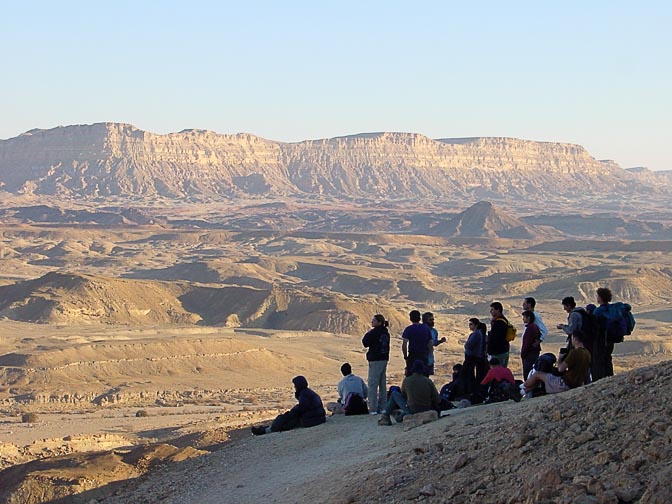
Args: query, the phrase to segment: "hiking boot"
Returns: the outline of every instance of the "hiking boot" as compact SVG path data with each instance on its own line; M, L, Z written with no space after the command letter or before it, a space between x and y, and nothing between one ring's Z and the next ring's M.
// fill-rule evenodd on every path
M378 421L378 425L381 426L391 426L392 424L390 417L387 415L381 415L381 416Z
M401 410L396 410L393 414L394 418L397 423L402 423L405 415Z
M266 434L266 427L262 426L254 426L250 428L253 435L262 435Z

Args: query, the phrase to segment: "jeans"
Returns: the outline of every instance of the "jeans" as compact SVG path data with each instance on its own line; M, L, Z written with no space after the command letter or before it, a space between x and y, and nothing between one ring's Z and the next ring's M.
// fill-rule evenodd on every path
M385 401L386 393L386 370L388 361L380 360L382 361L369 361L368 380L368 396L369 410L372 412L380 412L381 404Z
M411 413L409 409L408 405L406 401L401 393L397 391L392 391L386 405L386 414L389 415L393 410L397 409L401 410L404 415L407 415Z

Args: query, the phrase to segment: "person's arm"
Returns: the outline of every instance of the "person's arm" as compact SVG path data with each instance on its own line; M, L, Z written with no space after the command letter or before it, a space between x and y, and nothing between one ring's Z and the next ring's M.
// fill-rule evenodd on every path
M407 359L408 357L408 339L403 338L402 341L402 352L404 359Z
M432 405L434 409L438 409L441 403L441 398L438 392L434 383L430 381L432 385L432 392L431 390L432 398Z
M540 315L535 312L535 322L539 328L541 337L539 338L543 341L546 337L548 333L548 330Z
M338 402L342 404L344 403L345 399L345 397L343 397L344 389L344 384L342 379L338 384L338 396L339 394Z

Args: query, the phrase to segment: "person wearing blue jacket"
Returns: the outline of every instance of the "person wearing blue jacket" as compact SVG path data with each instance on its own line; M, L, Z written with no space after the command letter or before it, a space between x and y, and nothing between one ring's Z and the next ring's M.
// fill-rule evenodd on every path
M255 426L251 428L253 435L260 435L272 432L280 432L290 430L297 427L312 427L326 422L326 414L320 396L308 387L308 383L305 377L299 375L293 378L293 382L295 390L295 396L298 402L292 409L276 417L273 421L270 426Z

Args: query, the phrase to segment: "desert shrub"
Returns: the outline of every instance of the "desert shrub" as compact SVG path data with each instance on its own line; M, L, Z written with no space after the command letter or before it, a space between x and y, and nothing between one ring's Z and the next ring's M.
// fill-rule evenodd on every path
M26 412L28 413L22 413L21 418L22 423L34 423L38 421L38 416L36 413L30 412Z
M146 410L138 410L135 415L137 417L148 417L148 414Z

